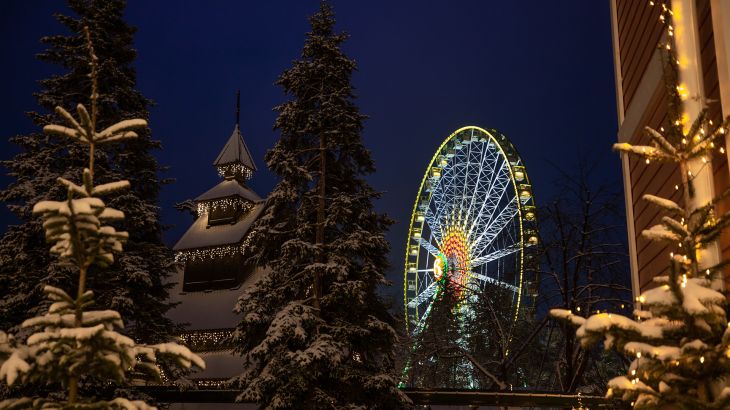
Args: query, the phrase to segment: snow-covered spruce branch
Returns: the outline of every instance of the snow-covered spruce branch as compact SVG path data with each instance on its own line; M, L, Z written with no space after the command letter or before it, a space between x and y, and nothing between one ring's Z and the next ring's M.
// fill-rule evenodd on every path
M92 266L105 267L114 263L114 253L120 252L128 234L103 223L124 220L124 213L107 206L97 195L105 195L129 187L127 180L93 186L93 161L95 145L134 138L138 135L132 130L146 127L146 120L138 119L121 121L99 133L95 132L98 91L96 72L97 60L86 28L92 78L91 115L82 104L77 105L78 121L60 106L55 110L70 126L48 125L43 129L46 133L64 135L74 142L87 145L89 149L89 167L83 170L81 186L60 177L58 182L68 189L65 201L40 201L33 208L33 214L42 216L46 239L52 245L51 251L63 261L77 268L79 273L77 296L73 297L60 288L45 285L44 292L51 303L45 314L25 321L21 326L32 332L25 341L17 341L0 331L0 380L11 386L18 384L59 386L67 390L66 396L30 397L13 398L0 402L0 409L42 408L47 409L154 409L142 401L133 401L122 398L103 400L82 397L78 387L82 381L88 385L109 384L122 385L161 378L157 360L159 356L168 356L184 368L205 367L203 360L185 347L172 343L142 345L117 331L124 327L120 314L114 310L86 311L93 302L93 292L85 288L87 275ZM93 273L103 275L103 269Z
M636 146L626 143L613 145L616 150L643 159L648 165L653 160L674 164L679 168L683 198L682 203L652 195L643 198L665 213L659 223L642 232L643 236L652 241L668 242L677 249L670 256L667 269L653 280L657 286L642 293L637 299L640 305L634 312L636 320L614 313L602 313L583 318L566 309L553 309L550 313L554 317L577 326L576 337L586 346L602 341L606 349L615 349L633 357L627 375L614 378L608 384L608 396L620 397L637 409L678 408L683 409L722 409L730 407L730 387L726 387L730 378L730 328L727 318L728 301L721 291L721 269L727 261L709 267L700 257L700 251L710 245L730 223L730 214L716 215L716 203L730 195L726 192L694 210L692 206L694 176L690 170L690 162L700 160L706 164L713 154L715 143L723 144L730 117L717 127L708 119L706 108L686 130L680 118L681 103L674 83L667 81L667 90L670 97L669 124L666 130L645 129L652 146ZM668 58L669 72L676 72L676 58Z

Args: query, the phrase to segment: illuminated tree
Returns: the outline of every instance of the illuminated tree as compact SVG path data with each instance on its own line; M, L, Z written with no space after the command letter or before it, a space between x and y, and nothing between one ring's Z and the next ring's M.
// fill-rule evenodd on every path
M628 400L637 409L720 409L730 407L730 387L725 387L730 376L730 329L727 316L728 303L723 288L722 269L728 261L709 266L699 257L721 234L730 223L730 214L716 215L716 203L730 195L727 191L702 206L692 206L695 195L693 183L696 177L691 170L691 163L706 163L718 146L724 145L730 118L725 119L722 124L713 124L704 108L687 128L682 115L683 103L678 78L677 58L672 52L671 42L661 48L669 51L664 53L666 90L668 97L668 123L659 130L645 128L652 145L636 146L627 143L615 144L614 149L642 159L648 164L660 162L673 164L679 169L681 184L676 187L683 193L681 203L649 194L642 197L664 213L660 223L641 233L650 240L677 246L664 273L654 278L655 287L638 296L639 307L634 311L635 319L615 313L602 313L583 318L573 310L555 309L551 313L578 326L576 336L585 347L601 340L606 348L612 348L633 357L628 374L614 378L608 384L608 395ZM663 20L669 21L671 14L664 6Z

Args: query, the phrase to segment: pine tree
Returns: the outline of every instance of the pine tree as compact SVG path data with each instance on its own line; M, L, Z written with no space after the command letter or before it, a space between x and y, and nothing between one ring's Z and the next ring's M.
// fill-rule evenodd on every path
M424 321L423 326L414 339L413 348L409 362L404 373L407 378L406 385L410 387L423 388L470 388L469 383L470 372L464 354L466 350L460 334L461 321L459 311L459 289L456 283L445 274L438 280L437 293Z
M161 168L150 152L160 147L160 142L152 139L148 130L141 130L138 138L114 145L101 147L94 153L96 181L103 182L124 179L131 181L132 189L110 196L109 204L129 215L123 227L131 232L125 253L107 270L102 280L98 275L90 275L91 286L96 290L97 303L118 310L130 323L125 332L139 341L152 342L164 340L175 329L173 323L163 316L170 307L165 279L173 269L171 253L163 243L157 203L161 180L158 175ZM57 286L76 280L73 272L48 256L41 223L31 216L31 204L64 196L64 188L56 185L55 178L78 179L73 170L83 166L84 156L79 147L68 147L59 136L35 133L13 137L12 141L22 149L15 158L0 162L16 180L0 192L0 197L23 223L11 227L0 241L0 289L13 289L0 300L0 328L10 329L17 326L25 319L44 311L43 290L46 285ZM57 19L68 29L70 34L45 37L41 41L49 46L38 58L61 67L62 72L40 82L42 90L35 96L45 112L31 112L30 116L36 125L42 126L63 120L53 110L57 105L71 112L79 101L88 105L91 85L82 29L85 24L95 33L96 52L100 59L99 73L104 80L99 91L99 127L106 127L125 118L149 118L150 101L134 88L136 75L133 64L137 52L132 48L134 30L123 19L125 0L69 0L69 6L78 17L57 14Z
M525 360L536 346L535 339L537 335L533 330L540 326L523 312L518 312L516 317L514 305L515 292L508 288L494 285L473 291L475 296L464 301L468 313L464 319L465 334L467 335L464 346L470 358L483 368L473 372L477 385L481 388L498 388L505 389L509 386L514 389L522 388L528 383L524 373Z
M723 146L730 122L730 116L720 124L713 124L707 115L707 108L703 109L686 130L682 116L682 98L679 85L677 60L671 42L664 45L665 79L668 104L668 122L659 130L645 128L652 145L642 146L623 143L614 145L615 149L651 163L660 162L674 164L678 167L682 182L676 187L682 191L682 204L646 193L642 198L660 209L664 215L660 223L641 233L650 240L664 242L677 247L671 255L666 273L654 278L655 286L638 297L639 306L634 312L636 320L614 313L603 313L584 318L564 309L553 309L551 315L571 322L578 327L576 335L585 347L601 341L607 349L612 348L633 357L628 374L609 380L607 395L621 398L637 409L730 409L730 325L727 314L728 304L724 291L722 270L730 261L723 261L713 266L703 266L699 256L730 224L730 213L715 215L717 203L730 195L730 191L726 191L703 206L693 207L692 202L695 194L690 164L694 161L704 162L714 154L716 144ZM669 10L665 5L662 20L671 21Z
M88 148L88 167L84 168L80 185L59 176L57 183L67 191L67 199L61 201L43 200L33 206L32 213L42 216L46 239L53 244L50 252L78 276L76 298L60 288L46 285L44 291L50 304L46 313L24 321L21 326L32 333L22 343L0 330L0 379L10 386L23 382L46 387L60 384L68 393L43 395L34 390L34 397L11 398L0 402L0 409L98 409L155 410L143 401L117 397L107 400L98 400L99 391L107 386L127 384L130 380L161 379L157 356L168 356L184 367L206 367L202 360L185 347L172 343L142 345L116 331L124 326L121 315L113 310L87 310L94 302L93 292L86 287L93 275L103 276L129 237L128 233L104 223L124 221L125 213L106 205L100 197L129 188L129 181L115 181L99 185L94 184L95 166L94 153L97 147L138 138L137 130L144 129L148 123L142 119L129 119L118 122L99 132L96 126L99 118L97 76L98 60L93 48L89 28L85 27L90 68L90 112L81 104L77 105L78 120L62 107L55 108L57 113L68 126L48 124L43 131ZM93 392L93 397L84 397L79 388L84 385Z
M361 139L363 117L355 105L351 76L357 65L339 49L347 35L335 33L332 7L322 1L319 11L310 18L311 27L300 58L276 81L292 99L275 108L279 114L274 127L282 133L280 139L266 155L266 164L280 179L267 201L267 209L253 228L251 259L270 270L264 278L244 292L235 309L243 317L234 335L237 352L246 359L247 366L234 382L243 390L238 399L256 401L261 407L274 409L295 408L400 408L406 397L397 389L393 366L394 321L376 290L386 283L384 275L389 247L383 235L390 222L387 217L374 211L373 202L379 195L365 182L364 175L374 172L374 164Z

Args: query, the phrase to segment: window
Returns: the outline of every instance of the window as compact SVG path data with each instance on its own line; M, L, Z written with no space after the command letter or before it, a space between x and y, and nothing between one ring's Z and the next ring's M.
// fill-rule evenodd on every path
M224 257L189 260L185 265L183 284L183 291L188 292L226 289L235 288L247 278L251 272L251 269L244 267L243 260L241 255L233 255Z

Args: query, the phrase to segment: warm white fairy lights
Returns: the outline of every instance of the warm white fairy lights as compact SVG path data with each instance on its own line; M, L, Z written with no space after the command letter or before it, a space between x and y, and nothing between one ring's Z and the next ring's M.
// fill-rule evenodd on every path
M218 390L226 388L229 380L228 378L212 378L208 379L194 379L195 383L199 389Z
M230 343L234 328L223 328L221 329L195 330L183 332L178 336L181 341L192 350L196 352L214 351L230 349L231 348Z
M252 207L252 203L238 196L229 197L207 201L202 201L197 204L197 213L199 217L206 214L211 210L221 209L224 210L231 208L237 208L244 212L248 212Z
M214 259L243 254L248 247L251 237L255 234L252 231L243 242L237 244L227 245L205 248L183 250L176 253L174 261L183 263L190 261L209 259Z
M231 163L217 166L218 174L222 177L228 175L241 176L245 179L250 179L252 175L252 170L249 168L239 163Z

